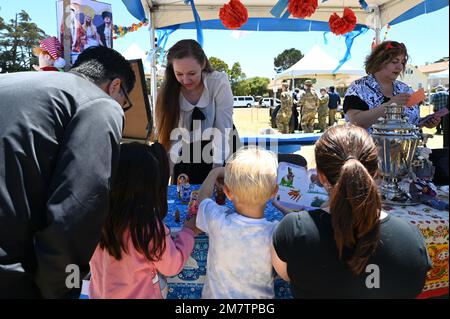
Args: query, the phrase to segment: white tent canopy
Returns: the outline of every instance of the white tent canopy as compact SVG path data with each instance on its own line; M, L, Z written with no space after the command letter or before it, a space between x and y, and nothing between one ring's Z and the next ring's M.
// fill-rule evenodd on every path
M151 63L148 61L146 52L140 47L135 43L133 43L127 48L123 54L123 55L127 60L140 59L141 59L143 64L144 70L145 73L149 73L151 70Z
M449 79L449 69L448 69L435 73L433 73L429 75L429 79Z
M351 66L345 64L339 69L338 73L334 74L332 73L338 64L337 60L331 57L322 50L319 46L315 45L311 50L306 53L302 59L286 70L276 76L275 79L288 78L315 78L322 77L337 79L349 75L358 75L362 76L365 75L365 71L361 69Z
M147 56L144 50L143 50L135 43L133 43L127 48L123 54L124 57L129 60L134 59L143 59L145 62L145 60Z
M191 6L184 3L184 1L164 0L141 0L149 5L153 20L153 27L157 29L193 21L193 16ZM343 6L349 7L354 11L359 23L367 25L372 23L370 14L362 9L358 0L330 0L323 2L319 1L319 5L317 11L307 20L324 21L328 22L330 16L336 11L340 16L343 10ZM406 1L392 0L367 0L368 7L376 7L379 13L381 28L410 9L424 1L422 0L410 0ZM247 8L249 18L273 18L270 12L273 7L277 2L273 0L240 0ZM224 4L229 2L229 0L195 0L195 6L202 21L218 19L218 14L220 9Z

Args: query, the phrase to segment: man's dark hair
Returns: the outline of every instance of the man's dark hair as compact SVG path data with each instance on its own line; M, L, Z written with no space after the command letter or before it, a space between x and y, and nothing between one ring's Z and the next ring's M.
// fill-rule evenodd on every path
M112 19L112 13L108 11L104 11L103 13L102 11L102 19L106 19L104 18L108 17L111 19Z
M133 89L136 79L130 64L119 52L104 46L96 46L94 47L90 47L84 50L78 57L71 69L71 72L76 72L85 76L98 85L119 77L128 93Z
M335 91L335 87L334 86L330 86L329 88L330 92L334 92Z

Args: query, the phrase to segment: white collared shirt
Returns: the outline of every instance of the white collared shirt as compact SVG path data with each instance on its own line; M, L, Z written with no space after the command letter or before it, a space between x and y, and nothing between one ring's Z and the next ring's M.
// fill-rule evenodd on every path
M216 128L222 135L222 145L219 145L219 141L214 140L213 145L218 149L222 149L222 155L218 152L214 152L214 163L222 163L228 157L229 153L228 143L225 143L223 136L227 135L226 129L232 130L233 124L233 95L227 74L216 71L210 73L203 72L202 77L204 88L202 94L198 102L194 106L180 93L179 99L180 105L180 114L179 127L191 130L191 125L193 109L197 107L202 111L205 116L205 120L201 121L201 132L206 134L205 130L212 128ZM200 137L190 131L190 142L197 141ZM205 138L210 139L209 135Z

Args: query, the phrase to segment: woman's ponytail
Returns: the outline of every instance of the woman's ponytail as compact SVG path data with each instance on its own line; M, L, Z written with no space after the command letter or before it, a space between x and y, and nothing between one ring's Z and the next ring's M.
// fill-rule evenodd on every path
M381 201L376 184L372 177L362 163L355 159L349 159L342 165L340 177L330 193L330 208L335 239L340 258L345 260L354 274L358 274L362 272L369 258L374 252L377 246L379 239L379 218L381 206Z
M330 210L335 240L340 259L346 263L354 274L360 274L364 269L370 256L375 252L380 238L380 228L379 221L381 210L381 198L374 178L378 175L378 150L371 136L362 128L350 125L332 127L326 130L320 139L316 142L315 155L318 171L326 177L330 185L329 197Z

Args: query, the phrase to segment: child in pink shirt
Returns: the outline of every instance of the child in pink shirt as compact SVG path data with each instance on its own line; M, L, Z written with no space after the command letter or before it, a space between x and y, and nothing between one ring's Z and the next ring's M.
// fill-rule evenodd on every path
M178 274L189 257L193 249L194 241L195 219L187 220L175 240L171 238L169 229L164 225L163 220L167 214L167 188L169 176L169 168L167 155L162 145L155 143L150 146L138 143L121 144L119 167L112 186L110 210L102 230L100 241L90 261L91 277L89 292L89 298L163 298L160 288L161 275L170 276Z

